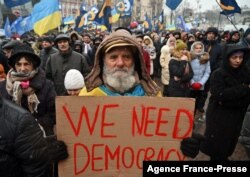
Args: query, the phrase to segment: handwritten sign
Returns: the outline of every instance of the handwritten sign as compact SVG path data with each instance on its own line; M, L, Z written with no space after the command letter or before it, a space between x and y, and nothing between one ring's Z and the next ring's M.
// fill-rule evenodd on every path
M142 177L142 164L143 160L185 160L185 156L180 152L180 142L183 138L191 135L193 126L193 121L194 99L188 98L175 98L143 97L57 97L56 101L57 133L58 139L66 141L69 152L69 158L59 163L59 177L84 177L88 176L109 177Z

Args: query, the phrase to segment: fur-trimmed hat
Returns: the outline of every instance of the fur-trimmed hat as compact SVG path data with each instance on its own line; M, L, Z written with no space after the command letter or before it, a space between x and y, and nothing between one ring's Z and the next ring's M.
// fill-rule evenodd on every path
M206 35L210 32L213 32L217 37L218 33L218 29L214 27L209 27L207 30L205 35Z
M71 69L66 73L64 81L64 85L67 90L79 89L83 88L85 84L84 82L84 78L82 74L78 70L74 69Z
M15 64L20 58L24 56L28 56L31 60L33 64L34 68L36 68L40 66L41 60L39 56L35 54L34 50L28 45L26 44L21 44L17 45L13 47L13 51L12 56L8 59L8 63L13 69L15 66Z

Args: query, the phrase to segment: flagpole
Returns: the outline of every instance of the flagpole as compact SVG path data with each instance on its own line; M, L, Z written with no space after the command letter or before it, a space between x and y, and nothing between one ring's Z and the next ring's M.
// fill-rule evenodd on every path
M225 14L228 20L234 27L237 31L239 31L235 24L233 22L229 17L226 11L225 12ZM221 9L222 10L225 10L223 9L222 8L219 2L217 1L219 0L216 0L217 3Z
M221 17L221 13L219 16L219 18L217 28L219 29Z

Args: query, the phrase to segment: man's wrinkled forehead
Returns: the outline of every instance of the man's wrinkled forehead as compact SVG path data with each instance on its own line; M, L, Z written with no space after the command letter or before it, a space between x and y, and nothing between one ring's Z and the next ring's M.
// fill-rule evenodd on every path
M106 53L108 54L114 52L125 51L130 53L133 54L133 50L132 47L128 46L117 46L112 48L107 52Z

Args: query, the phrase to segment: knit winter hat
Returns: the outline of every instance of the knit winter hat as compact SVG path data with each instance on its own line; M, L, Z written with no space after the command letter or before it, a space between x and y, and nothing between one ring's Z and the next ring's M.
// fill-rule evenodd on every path
M81 89L82 88L85 86L83 75L78 70L74 69L70 69L66 74L64 81L64 85L67 90Z
M181 40L177 40L176 43L176 50L179 51L185 49L187 49L187 44L185 43Z

